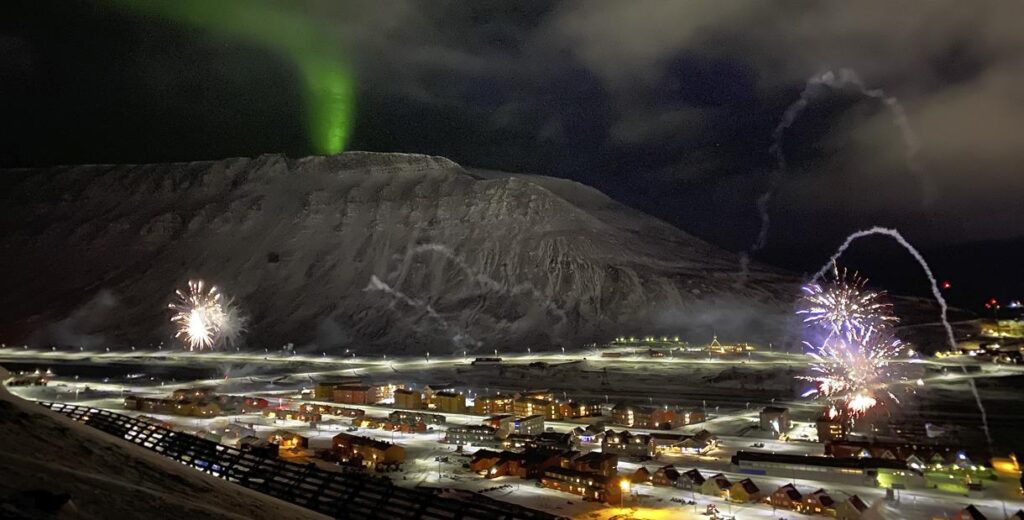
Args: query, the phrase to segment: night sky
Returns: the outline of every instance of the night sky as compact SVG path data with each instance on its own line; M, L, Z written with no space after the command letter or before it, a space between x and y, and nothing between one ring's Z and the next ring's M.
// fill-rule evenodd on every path
M952 280L951 300L975 308L987 297L1024 298L1024 219L1019 218L1024 180L1024 5L1013 1L938 2L635 2L381 1L81 1L15 0L0 21L0 166L92 163L184 161L275 153L301 156L345 149L428 153L449 157L465 166L549 175L577 180L724 248L741 252L755 240L759 224L755 201L767 187L776 163L769 152L774 127L811 76L832 69L855 69L868 85L900 98L919 141L921 170L936 196L926 201L921 180L908 169L905 144L886 105L850 90L820 89L802 117L784 133L783 148L790 166L771 205L772 225L768 246L755 258L800 272L816 269L849 232L876 224L899 228L932 259L940 277ZM906 255L882 240L858 243L847 262L898 292L925 293L923 278Z

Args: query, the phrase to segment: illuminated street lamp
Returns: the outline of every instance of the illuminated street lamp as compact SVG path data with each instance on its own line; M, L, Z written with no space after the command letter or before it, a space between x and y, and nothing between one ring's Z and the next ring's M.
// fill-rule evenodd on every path
M621 492L620 497L620 507L624 507L624 497L629 493L631 488L631 484L629 480L624 478L625 479L620 480L620 488Z

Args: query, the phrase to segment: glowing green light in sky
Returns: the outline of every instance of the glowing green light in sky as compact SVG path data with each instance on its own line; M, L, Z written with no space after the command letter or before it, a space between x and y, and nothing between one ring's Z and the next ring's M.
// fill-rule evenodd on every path
M281 52L290 59L299 70L303 80L307 111L307 131L313 147L318 153L331 154L341 152L347 143L352 127L354 107L354 81L351 70L334 45L319 32L319 27L304 14L285 10L287 3L275 4L264 1L240 0L108 0L124 9L264 45Z

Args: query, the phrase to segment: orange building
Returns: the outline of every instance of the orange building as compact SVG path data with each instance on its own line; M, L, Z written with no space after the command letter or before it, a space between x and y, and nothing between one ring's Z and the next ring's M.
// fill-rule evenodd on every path
M450 392L439 392L434 394L431 401L437 411L449 413L459 413L463 414L467 411L466 407L465 396L460 393Z
M480 396L475 399L473 407L473 412L477 414L490 415L502 413L509 413L513 412L514 406L513 404L514 400L512 396L502 395L496 395L494 396Z

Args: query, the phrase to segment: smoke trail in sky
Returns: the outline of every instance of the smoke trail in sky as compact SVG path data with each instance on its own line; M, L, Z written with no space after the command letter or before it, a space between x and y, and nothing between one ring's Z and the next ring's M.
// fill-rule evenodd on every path
M348 141L354 115L354 78L350 67L340 54L336 44L324 35L315 18L287 8L288 3L256 2L241 0L106 0L111 4L132 11L266 46L287 56L296 67L303 83L306 100L307 133L316 153L332 154L341 152Z
M772 143L768 151L777 163L771 175L768 189L755 201L760 220L759 232L749 250L741 254L740 261L741 272L740 283L746 279L749 268L750 256L764 248L767 244L770 225L770 214L769 209L772 198L788 168L783 148L783 141L787 130L797 121L811 103L822 91L822 87L837 90L853 87L863 96L880 101L888 108L904 142L907 166L912 175L919 178L922 186L924 203L928 204L935 198L935 187L922 172L918 158L920 148L919 139L910 124L904 108L897 98L888 94L884 90L868 88L856 72L850 69L841 69L837 72L827 71L810 78L796 101L787 107L782 117L772 133Z
M951 352L957 350L957 346L952 327L948 320L948 305L941 293L936 279L929 265L921 254L895 229L876 227L870 229L858 231L848 236L844 242L831 257L813 277L811 283L816 281L827 273L837 260L856 239L874 235L880 235L892 238L909 252L919 264L929 280L932 293L941 309L941 321L946 333ZM975 399L982 418L982 426L991 451L992 441L988 425L987 415L973 378L968 377L968 382ZM962 371L967 374L966 366L961 365Z
M912 255L919 264L929 280L932 293L941 309L941 321L947 336L947 340L951 350L955 350L957 346L953 331L948 319L948 305L941 293L936 279L929 265L920 253L895 229L879 227L877 226L870 229L858 231L848 236L844 242L816 274L812 277L812 283L824 276L832 267L838 259L856 239L874 235L883 235L894 239Z

